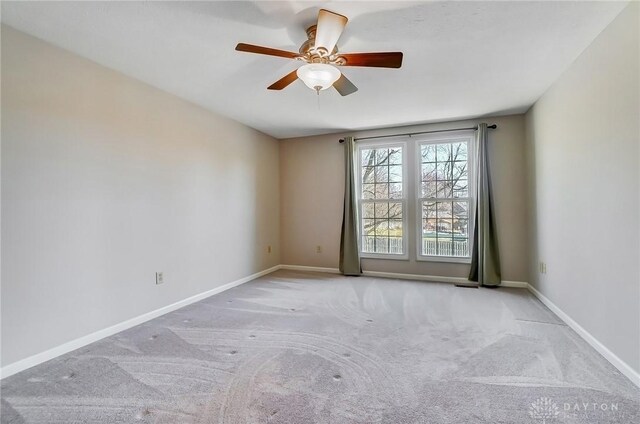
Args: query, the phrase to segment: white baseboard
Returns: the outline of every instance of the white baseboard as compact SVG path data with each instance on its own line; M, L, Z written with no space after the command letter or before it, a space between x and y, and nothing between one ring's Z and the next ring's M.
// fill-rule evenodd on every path
M606 347L591 334L533 286L529 284L528 287L529 291L579 335L615 367L638 387L640 387L640 374Z
M409 274L395 273L372 271L363 271L363 275L375 277L400 279L419 280L438 282L446 282L453 283L468 282L468 280L463 278L430 276L425 275ZM334 274L338 274L341 272L336 268L303 266L299 265L280 265L280 269L289 270L313 272L322 272Z
M294 265L287 265L283 264L279 266L279 269L288 270L300 271L311 272L321 272L334 274L338 274L340 273L337 268L317 267L306 266Z
M467 278L433 276L413 274L394 273L373 271L363 271L364 276L399 279L418 280L437 282L456 283L454 284L463 283L468 283ZM280 269L289 270L308 272L321 272L334 274L338 274L341 272L336 268L303 266L299 265L280 265Z
M4 378L42 363L92 343L153 319L211 296L222 292L280 269L279 265L273 267L223 285L193 296L144 314L68 342L45 351L7 365L0 369L0 378Z
M449 283L456 284L468 284L469 282L468 278L456 277L450 277L427 275L412 274L396 273L373 271L363 271L363 275L367 276L398 279L415 280L435 282Z
M453 277L413 274L397 273L374 271L363 271L363 275L374 277L400 279L415 280L435 282L439 282L457 284L469 284L469 279L462 277ZM303 266L299 265L280 265L280 269L313 272L322 272L336 274L340 273L337 268ZM528 288L529 284L527 282L515 281L502 281L501 286L503 287L522 288Z
M386 278L417 280L433 282L438 282L467 285L474 283L463 277L452 277L428 275L409 274L372 271L363 271L363 275ZM521 288L528 288L529 284L527 282L513 281L508 281L502 280L500 287Z
M501 287L520 288L528 289L529 285L528 282L517 281L513 281L503 280L501 283Z

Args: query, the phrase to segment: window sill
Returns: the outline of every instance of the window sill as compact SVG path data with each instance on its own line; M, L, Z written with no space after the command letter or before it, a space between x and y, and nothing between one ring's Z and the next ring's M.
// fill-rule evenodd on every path
M419 256L415 259L418 261L425 262L433 262L452 263L467 264L471 264L471 258L450 257L440 256Z
M364 253L360 252L360 258L363 259L372 259L393 260L409 261L408 255L400 255L380 254Z

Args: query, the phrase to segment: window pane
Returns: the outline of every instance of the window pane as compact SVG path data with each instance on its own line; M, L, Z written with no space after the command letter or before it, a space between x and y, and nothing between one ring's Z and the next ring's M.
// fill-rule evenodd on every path
M468 257L469 255L469 246L468 239L457 239L455 240L454 241L453 252L453 256L460 257Z
M376 219L375 222L375 235L378 237L387 237L389 233L389 229L388 222L387 220L382 220Z
M373 183L374 181L374 167L363 167L362 170L362 183Z
M389 186L389 197L393 199L401 199L403 195L402 184L403 183L390 183Z
M389 163L388 158L389 160L389 150L387 149L378 149L374 152L376 152L375 157L376 155L376 165L383 165L387 166Z
M425 163L427 164L422 164L422 168L421 181L434 181L437 179L436 176L436 164L434 163Z
M453 241L453 256L464 257L468 257L469 255L468 225L468 220L461 220L457 223L458 227L458 231L454 234Z
M389 203L389 218L392 219L400 219L400 221L403 217L402 210L402 203Z
M389 253L396 254L402 254L403 252L403 246L402 237L390 237L389 240Z
M432 144L426 144L421 147L422 162L435 162L436 158L436 145Z
M453 185L452 181L437 181L436 192L436 197L439 198L448 198L452 197L452 185Z
M422 255L437 255L436 219L423 219L422 238Z
M394 237L402 237L403 235L403 221L400 219L393 219L389 221L389 236Z
M361 166L370 166L374 165L375 151L370 149L364 149L362 150L361 151Z
M375 242L375 252L378 253L389 253L388 249L389 239L386 237L376 237Z
M372 203L363 203L362 206L362 218L365 219L369 219L374 218L374 204Z
M437 216L436 203L434 202L423 202L423 219L434 218L438 217Z
M455 240L463 240L467 238L468 234L468 228L467 230L468 220L466 219L455 219L454 222L453 235Z
M444 202L436 202L436 203L438 218L452 218L453 214L453 209L452 202L448 202L446 201Z
M389 184L387 183L381 183L379 184L375 184L375 198L378 199L386 199L388 198L388 194Z
M435 239L437 234L437 220L435 219L424 219L423 235Z
M440 144L436 145L436 150L437 158L436 158L438 162L445 162L450 160L451 154L451 146L448 142L447 144Z
M374 199L375 197L375 185L373 184L363 184L362 187L362 192L363 190L362 197L364 199Z
M375 206L375 217L379 219L387 219L388 217L388 212L389 204L387 203L376 203Z
M436 197L436 183L437 182L434 181L430 182L425 182L421 183L421 196L424 198L432 198Z
M444 238L438 237L437 244L438 255L445 256L452 256L453 254L453 240L449 237Z
M468 202L453 202L453 216L456 218L466 218L469 216L468 213Z
M400 148L391 148L393 149L389 149L389 164L394 165L398 165L402 164L402 152Z
M366 236L365 234L362 239L362 244L361 248L363 252L370 253L374 253L375 251L375 237L371 236Z
M468 178L467 167L467 162L452 162L453 171L453 178L454 180L459 179L464 179Z
M454 182L453 191L453 197L459 198L463 198L468 197L468 181L466 180L458 180Z
M467 143L463 142L458 142L460 143L452 143L453 160L460 161L467 161L468 154L467 151Z
M437 180L451 180L452 178L451 167L451 163L447 162L438 162L436 165L436 176Z
M389 166L389 181L394 182L402 182L402 166L400 165Z
M375 166L374 175L375 173L375 181L377 182L381 182L385 183L389 181L389 167L387 166Z
M372 219L363 219L363 235L368 236L374 236L375 234L375 221Z

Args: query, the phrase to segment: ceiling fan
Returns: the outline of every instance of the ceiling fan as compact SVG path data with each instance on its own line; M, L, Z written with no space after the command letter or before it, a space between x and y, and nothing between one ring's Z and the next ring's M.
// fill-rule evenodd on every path
M339 52L336 44L349 20L345 16L320 8L316 25L310 27L306 30L308 39L301 46L298 53L243 43L238 44L235 50L246 52L275 56L303 61L307 63L288 74L268 87L269 90L281 90L289 85L299 78L310 88L318 93L332 86L343 96L350 95L359 89L348 79L341 72L336 66L356 66L367 67L400 68L402 64L403 52L349 53L344 54Z

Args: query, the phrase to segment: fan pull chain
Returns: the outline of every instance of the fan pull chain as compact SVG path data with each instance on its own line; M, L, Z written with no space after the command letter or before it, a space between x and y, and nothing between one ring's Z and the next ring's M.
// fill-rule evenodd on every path
M319 86L315 87L315 88L317 95L317 107L320 112L320 88Z

